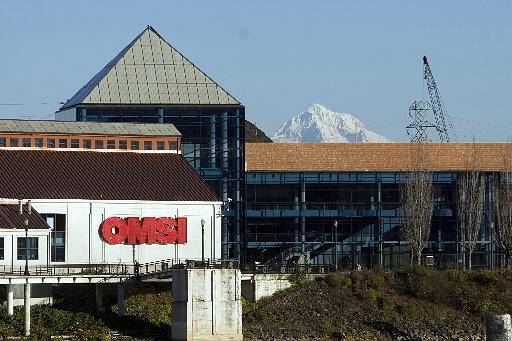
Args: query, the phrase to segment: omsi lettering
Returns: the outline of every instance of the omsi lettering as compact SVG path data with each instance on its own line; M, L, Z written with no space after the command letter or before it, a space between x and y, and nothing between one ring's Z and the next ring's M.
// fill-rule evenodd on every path
M140 219L136 217L123 218L117 217L110 217L103 222L100 226L99 233L103 240L110 244L128 244L132 245L141 244L185 244L187 241L187 218L183 217L174 218L164 217L159 218L147 217Z

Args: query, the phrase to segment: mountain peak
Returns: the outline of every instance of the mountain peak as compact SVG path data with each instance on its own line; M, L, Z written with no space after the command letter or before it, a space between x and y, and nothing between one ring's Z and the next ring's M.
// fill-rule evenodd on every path
M321 104L313 103L305 110L283 124L272 136L274 141L279 142L389 142L388 139L367 129L361 121L351 114L333 111Z

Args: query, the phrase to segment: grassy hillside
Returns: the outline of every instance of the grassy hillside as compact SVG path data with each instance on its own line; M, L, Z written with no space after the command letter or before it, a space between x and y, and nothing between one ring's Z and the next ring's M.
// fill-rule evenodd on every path
M255 304L244 303L244 334L247 339L260 340L292 339L341 340L483 340L484 331L483 316L488 312L512 312L512 274L487 271L475 272L467 272L454 270L433 272L423 268L414 268L397 273L373 272L354 272L347 275L335 274L313 280L299 280L290 288L280 292Z
M136 338L144 336L150 339L166 339L170 332L171 286L169 282L160 284L139 284L126 286L125 297L125 305L126 315L123 319L117 316L117 285L103 285L103 293L104 313L95 313L95 285L62 285L54 287L54 306L33 306L31 313L31 340L48 340L50 336L65 335L74 335L76 340L110 340L114 336L126 336ZM4 308L0 310L0 336L23 336L23 307L16 307L13 317L7 315Z
M331 274L325 277L309 280L302 274L294 275L292 287L253 304L244 301L243 327L245 339L250 340L483 340L483 317L487 312L512 313L512 273L487 271L469 272L455 270L433 271L423 268L412 268L404 271L390 273L381 271L355 272L344 274ZM140 340L167 339L170 332L171 288L169 283L156 284L139 284L126 287L126 317L118 318L116 302L117 287L113 285L104 285L103 298L106 311L100 314L95 312L95 285L62 285L54 288L55 303L53 307L36 305L32 309L32 340L47 340L52 335L74 335L77 340L110 340L114 335L130 337ZM0 309L0 336L21 336L23 332L23 307L16 307L14 317L7 316L4 309Z

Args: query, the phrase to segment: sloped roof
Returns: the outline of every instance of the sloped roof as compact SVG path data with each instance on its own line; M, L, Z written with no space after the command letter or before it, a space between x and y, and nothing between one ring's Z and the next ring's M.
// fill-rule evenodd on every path
M152 27L150 25L141 33L70 99L59 109L62 110L80 104L156 104L221 105L239 105L238 101L162 38Z
M19 208L18 204L14 203L10 204L6 203L2 203L0 206L0 229L24 229L24 222L25 218L29 218L29 229L50 229L45 219L32 207L32 212L29 216L28 209L26 204L23 205L23 214L18 213Z
M181 134L173 124L140 123L120 122L93 122L71 121L55 121L49 120L45 121L31 120L18 120L6 119L0 121L0 133L26 133L30 134L34 133L43 134L47 133L60 134L84 134L88 135L137 136L181 136Z
M89 151L78 151L74 152L45 150L0 150L0 198L53 199L114 200L173 201L221 201L211 188L196 172L180 154L126 153L105 153Z
M264 143L247 143L245 146L247 171L290 172L325 172L406 171L411 170L412 166L417 159L419 143ZM501 171L512 158L512 143L424 143L420 152L425 162L427 169L431 171L463 171L471 168L486 171Z

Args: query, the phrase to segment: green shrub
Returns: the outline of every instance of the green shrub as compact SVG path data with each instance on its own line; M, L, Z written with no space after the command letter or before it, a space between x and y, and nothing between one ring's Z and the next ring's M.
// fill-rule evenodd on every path
M377 304L380 309L385 310L389 310L393 308L394 307L393 300L389 297L385 295L384 295L377 297Z
M368 288L377 289L377 290L383 288L385 285L385 281L384 274L379 272L375 273L376 272L371 272L367 274L366 283L367 281L367 286Z
M482 271L472 272L470 274L470 278L472 281L481 285L496 285L502 277L502 276L499 272L488 270L480 270Z
M415 266L410 266L400 271L401 274L407 276L405 277L414 278L421 278L426 277L431 274L432 270L430 268L423 266L413 265Z
M324 280L330 287L346 287L351 285L352 283L351 279L341 274L337 273L331 273L325 277Z
M293 285L299 285L304 283L308 281L309 280L307 274L303 271L296 269L292 275L291 274L288 280Z
M352 287L355 289L360 289L358 290L366 289L366 283L364 279L364 275L361 272L357 271L352 271L350 274L351 284L352 282Z

